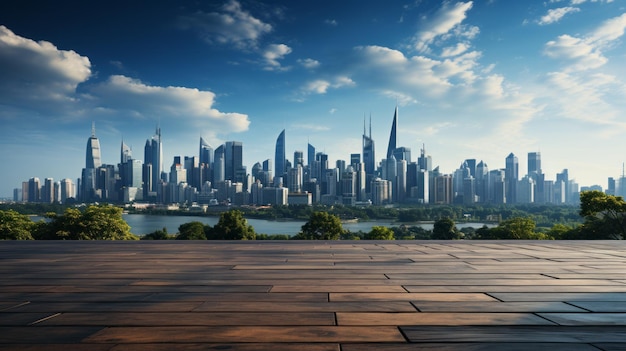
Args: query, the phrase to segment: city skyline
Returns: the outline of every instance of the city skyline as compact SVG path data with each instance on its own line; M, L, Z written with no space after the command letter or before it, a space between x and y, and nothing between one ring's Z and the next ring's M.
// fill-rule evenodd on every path
M481 160L492 169L505 167L504 157L512 152L519 158L520 176L526 173L526 153L541 152L545 179L554 179L565 167L578 184L607 186L607 178L621 176L626 146L626 123L619 120L626 110L625 49L626 7L615 1L530 1L526 2L428 1L399 3L359 2L298 3L230 0L205 2L88 4L74 0L48 4L31 1L0 5L0 161L9 169L0 176L0 197L12 197L12 190L32 177L76 180L84 167L85 139L95 121L103 164L118 164L120 142L132 147L133 157L142 158L144 143L158 125L162 130L163 168L167 169L175 156L196 155L200 136L214 148L233 139L244 143L243 164L250 170L254 163L273 158L279 131L286 130L285 148L288 159L295 150L306 150L309 143L328 155L331 166L339 159L350 160L350 154L362 152L366 139L359 127L371 114L370 131L377 163L385 156L395 106L399 106L396 146L410 147L415 158L423 144L443 173L453 173L466 158Z

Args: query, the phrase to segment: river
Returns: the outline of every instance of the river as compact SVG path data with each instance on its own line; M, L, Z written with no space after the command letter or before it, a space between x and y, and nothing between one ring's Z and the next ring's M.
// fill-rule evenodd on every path
M166 227L168 233L173 234L178 232L178 227L182 224L194 221L198 221L213 226L218 222L219 217L184 216L150 215L140 214L124 214L123 218L131 227L132 234L142 235L150 233ZM305 221L297 220L275 221L256 219L247 219L248 223L255 229L255 232L265 234L281 234L294 235L298 233ZM380 220L374 221L344 223L343 228L353 232L363 231L364 232L369 232L373 226L384 226L388 227L401 225L402 223ZM479 228L483 226L483 223L456 223L457 228L472 227ZM406 224L408 225L418 225L425 229L430 230L434 227L432 223Z

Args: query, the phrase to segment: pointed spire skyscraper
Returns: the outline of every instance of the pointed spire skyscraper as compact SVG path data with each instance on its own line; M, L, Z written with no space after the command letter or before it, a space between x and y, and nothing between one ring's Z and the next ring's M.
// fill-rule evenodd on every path
M396 106L393 119L393 120L388 146L386 159L390 159L394 151L397 147L397 135L396 131L397 127L398 109L397 104Z

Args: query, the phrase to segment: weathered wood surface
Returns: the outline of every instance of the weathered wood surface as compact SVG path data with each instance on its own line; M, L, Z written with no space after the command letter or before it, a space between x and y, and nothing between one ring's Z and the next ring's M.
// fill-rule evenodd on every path
M626 242L610 241L515 242L409 241L314 242L294 241L249 242L153 242L0 242L0 350L246 350L514 350L540 349L563 350L626 350Z

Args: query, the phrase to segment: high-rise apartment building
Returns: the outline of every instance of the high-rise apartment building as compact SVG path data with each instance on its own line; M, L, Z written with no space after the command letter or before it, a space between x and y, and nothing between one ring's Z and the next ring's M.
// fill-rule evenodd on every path
M541 156L540 152L529 152L528 155L528 175L532 175L533 173L540 174L542 173L541 168Z

